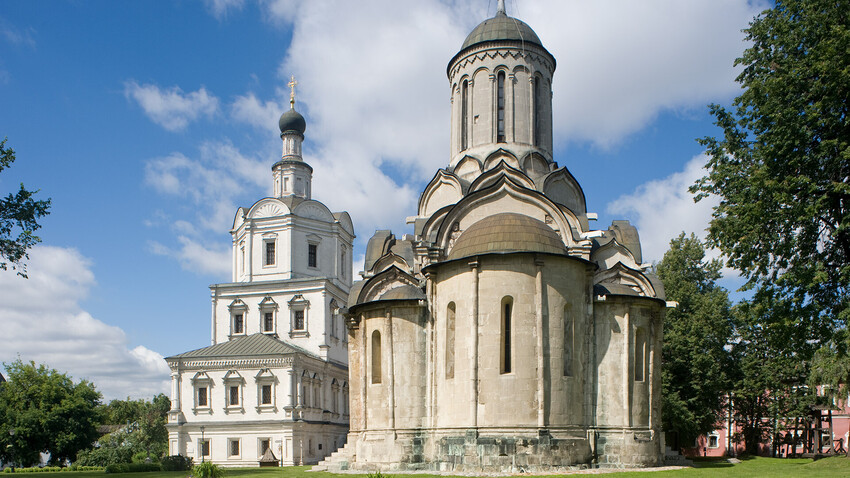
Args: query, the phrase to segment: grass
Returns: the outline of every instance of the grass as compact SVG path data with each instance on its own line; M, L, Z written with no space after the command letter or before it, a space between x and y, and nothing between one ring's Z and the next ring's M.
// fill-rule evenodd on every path
M850 477L850 459L842 457L827 458L814 461L810 459L778 459L757 457L746 459L737 464L732 464L722 459L697 459L693 468L665 471L648 471L607 473L601 476L608 478L668 478L685 477L690 478L739 477L743 478L780 477L798 478L803 477ZM366 473L362 475L334 474L323 472L305 473L309 466L277 468L247 468L227 469L225 478L319 478L342 477L347 478L366 477ZM186 478L190 473L177 471L116 474L106 474L102 472L87 472L63 473L59 472L34 474L31 478ZM412 475L395 475L402 478L432 478L436 475L419 474ZM384 473L385 478L390 478L393 473ZM525 478L534 478L534 475L521 475ZM540 478L552 478L551 474ZM1 478L12 478L5 475Z

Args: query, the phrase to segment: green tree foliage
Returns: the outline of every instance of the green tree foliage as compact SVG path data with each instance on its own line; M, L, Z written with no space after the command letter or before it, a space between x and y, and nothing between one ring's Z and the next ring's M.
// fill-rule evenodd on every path
M728 353L724 348L729 342L733 330L727 291L715 283L720 277L721 262L717 260L705 261L705 246L692 233L689 238L683 233L673 239L661 262L656 265L656 272L663 282L668 300L678 302L678 307L668 310L665 321L662 360L662 418L664 429L678 431L682 443L692 443L696 437L716 429L725 409L728 380L727 371L730 365Z
M741 431L737 439L744 442L746 451L751 454L757 453L759 444L767 441L772 434L787 433L795 417L806 416L816 397L805 384L811 359L817 345L811 338L814 333L806 328L808 321L800 321L794 306L780 294L771 289L763 288L758 291L751 301L743 301L735 306L734 313L736 332L732 353L735 366L731 368L732 382L731 394L733 399L735 421Z
M27 190L22 183L16 194L10 194L4 198L0 198L0 269L6 270L9 265L21 276L26 277L26 266L23 261L29 258L27 250L41 240L33 232L42 227L37 223L38 219L48 214L51 200L35 200L34 196L38 191ZM7 137L0 141L0 172L9 167L16 159L14 150L6 147Z
M113 400L101 407L100 411L103 418L103 424L117 429L101 438L93 449L82 451L77 457L77 464L92 466L106 466L111 464L143 461L148 458L157 461L167 452L168 433L166 427L167 413L170 408L170 399L163 394L159 394L149 401L140 399Z
M51 453L51 462L58 463L75 458L78 451L91 446L97 437L98 407L101 397L92 384L84 380L76 383L67 375L33 362L25 363L19 359L11 364L4 364L8 373L8 380L0 389L0 459L31 467L39 462L39 452Z
M850 0L778 0L773 8L760 14L746 31L746 39L753 43L735 63L744 67L737 80L744 92L734 100L734 112L713 104L710 109L724 135L700 140L709 152L708 174L692 188L698 199L711 194L722 198L714 212L708 236L711 244L720 248L734 267L746 275L749 287L767 289L794 315L813 324L819 343L827 343L833 331L847 326L850 321L850 101Z

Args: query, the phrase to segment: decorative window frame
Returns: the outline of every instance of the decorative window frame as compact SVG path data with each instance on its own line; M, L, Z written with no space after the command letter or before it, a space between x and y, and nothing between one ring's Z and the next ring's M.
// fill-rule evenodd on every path
M247 336L247 317L249 308L242 300L237 298L228 306L228 308L230 315L230 332L228 337L230 338L238 336ZM235 332L236 317L241 314L242 316L242 332Z
M226 414L235 413L244 413L244 386L245 380L237 370L229 370L225 375L223 379L225 391L224 393L225 405L224 409ZM230 391L231 387L238 387L238 403L234 405L230 403Z
M278 312L279 306L273 299L271 296L266 296L259 304L259 315L260 321L259 328L261 333L278 337L277 329L278 323ZM272 313L272 326L271 330L266 330L265 317L266 313Z
M716 449L720 448L720 436L718 432L717 431L713 431L706 436L706 447L710 449ZM711 442L713 437L716 441L715 445L712 446Z
M277 234L273 233L266 233L262 235L262 268L272 268L277 267L278 263L277 259L279 254L279 250L277 242ZM267 260L268 259L267 252L267 248L269 243L273 244L274 249L274 253L272 258L274 262L268 263Z
M290 311L290 329L289 336L293 338L298 337L309 337L309 314L310 302L302 294L297 294L287 303ZM304 320L303 329L295 329L295 316L298 311L303 312L303 318Z
M256 409L257 413L277 412L276 401L276 378L269 368L265 368L260 370L255 376L255 381L257 388L257 402ZM271 386L271 402L267 404L262 403L262 392L263 386Z
M212 403L212 391L213 380L209 377L207 373L203 371L199 371L192 377L191 381L193 388L193 406L192 410L195 415L202 414L213 414ZM199 389L206 388L207 392L206 391L207 404L204 406L199 405L198 400Z
M230 460L241 459L243 449L241 441L241 438L228 437L227 442L227 458ZM237 441L238 445L238 452L240 453L234 454L232 452L232 443Z
M319 269L321 265L319 247L322 240L322 237L315 234L310 234L306 236L307 246L307 260L306 264L308 269ZM316 250L315 259L315 265L310 265L310 256L309 252L310 246L315 246Z

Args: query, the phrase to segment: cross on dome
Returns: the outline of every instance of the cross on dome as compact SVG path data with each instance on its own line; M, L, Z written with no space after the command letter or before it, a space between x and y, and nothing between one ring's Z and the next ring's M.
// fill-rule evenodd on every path
M287 85L291 88L290 101L291 109L294 109L295 99L295 87L298 83L295 78L293 74L290 81Z

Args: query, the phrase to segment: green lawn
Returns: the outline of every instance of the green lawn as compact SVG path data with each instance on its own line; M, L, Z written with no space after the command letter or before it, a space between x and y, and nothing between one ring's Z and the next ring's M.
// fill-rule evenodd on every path
M686 477L690 478L717 477L820 477L850 477L850 458L828 458L815 461L807 459L776 459L759 457L745 460L738 464L731 464L723 460L699 459L693 468L669 471L605 473L604 478L615 478ZM324 478L337 477L354 478L359 475L340 475L322 472L304 473L312 467L286 467L282 468L252 468L228 469L224 478ZM162 472L111 474L106 475L102 472L82 472L68 473L54 472L56 473L16 474L18 478L185 478L188 472ZM433 478L434 475L421 474L413 475L397 475L403 478ZM533 478L533 475L521 475L525 478ZM386 473L384 477L389 478L393 473ZM11 478L4 474L1 478ZM551 474L542 478L551 478Z

